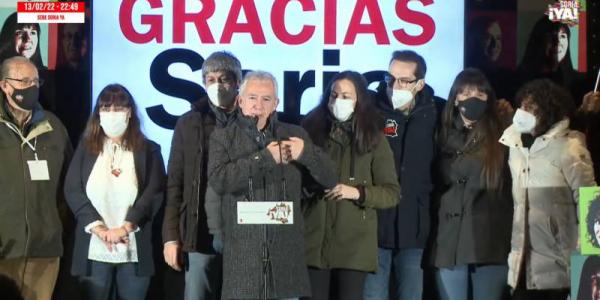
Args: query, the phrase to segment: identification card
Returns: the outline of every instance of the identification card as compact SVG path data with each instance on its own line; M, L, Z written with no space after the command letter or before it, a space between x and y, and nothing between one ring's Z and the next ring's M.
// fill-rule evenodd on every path
M278 202L256 201L258 202L240 201L237 204L237 214L238 224L262 224L285 225L289 225L293 224L293 202L289 201Z
M50 179L49 174L47 162L46 160L31 160L27 161L29 169L30 177L32 181L46 181Z

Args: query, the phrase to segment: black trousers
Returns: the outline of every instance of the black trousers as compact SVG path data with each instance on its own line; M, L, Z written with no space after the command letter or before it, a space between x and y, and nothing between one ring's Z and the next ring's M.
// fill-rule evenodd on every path
M345 300L362 300L363 294L364 282L367 274L366 272L343 269L321 270L322 269L309 268L309 274L312 294L312 298L307 298L305 299L320 300L336 299Z

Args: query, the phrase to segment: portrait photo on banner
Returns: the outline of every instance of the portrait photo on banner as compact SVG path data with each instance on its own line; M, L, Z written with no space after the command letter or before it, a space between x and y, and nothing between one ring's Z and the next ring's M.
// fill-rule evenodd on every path
M600 255L600 187L584 187L580 189L580 201L579 205L580 219L579 227L581 247L581 255Z
M571 256L571 300L600 300L600 256L585 256L576 254Z

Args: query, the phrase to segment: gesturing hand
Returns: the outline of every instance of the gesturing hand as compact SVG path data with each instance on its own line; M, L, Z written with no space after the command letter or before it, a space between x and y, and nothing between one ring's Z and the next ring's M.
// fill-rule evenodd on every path
M290 156L291 156L289 160L297 160L301 155L304 149L304 142L301 138L295 137L290 137L288 141L282 141L282 144L286 146L289 150L290 152Z
M333 189L327 190L325 195L326 199L339 201L344 199L349 200L356 200L360 198L360 193L358 189L354 187L343 184L337 184Z
M291 152L289 146L285 146L283 141L280 146L279 143L274 141L274 142L269 143L266 148L268 149L276 163L278 164L283 163L287 163L291 158Z
M497 110L499 115L502 119L511 120L514 114L514 109L510 103L506 99L502 98L497 101Z
M585 113L595 113L600 112L600 92L588 92L584 97L581 105L579 109L581 111Z

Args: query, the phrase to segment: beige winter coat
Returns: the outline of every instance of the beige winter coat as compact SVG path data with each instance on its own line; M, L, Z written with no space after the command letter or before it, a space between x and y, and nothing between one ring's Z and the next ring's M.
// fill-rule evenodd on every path
M590 154L586 147L583 134L569 129L569 120L565 119L557 123L545 134L536 138L530 148L522 147L521 136L512 126L505 130L500 142L510 148L509 161L513 182L514 211L511 248L508 260L509 267L508 284L515 289L519 279L520 268L525 267L523 274L527 289L555 289L570 287L570 253L576 249L578 235L577 226L578 222L577 209L579 187L594 186L594 175Z

